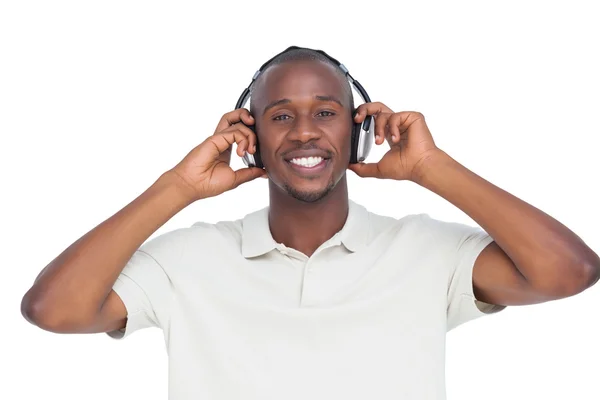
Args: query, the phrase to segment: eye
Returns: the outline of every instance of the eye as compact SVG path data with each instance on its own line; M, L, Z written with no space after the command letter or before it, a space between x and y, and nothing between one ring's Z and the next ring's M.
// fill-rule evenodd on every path
M273 118L273 120L280 121L288 119L291 116L284 114L280 114L282 115L279 115Z
M327 117L335 115L335 113L330 111L322 111L317 114L317 115L324 116L322 117ZM324 114L326 115L323 115Z

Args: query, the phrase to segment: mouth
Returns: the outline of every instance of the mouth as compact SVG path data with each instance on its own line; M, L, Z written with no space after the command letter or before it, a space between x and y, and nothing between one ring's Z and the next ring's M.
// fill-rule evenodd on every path
M329 158L320 157L305 157L293 158L289 160L286 160L286 164L292 168L295 171L302 174L312 174L323 171L329 164L330 160Z

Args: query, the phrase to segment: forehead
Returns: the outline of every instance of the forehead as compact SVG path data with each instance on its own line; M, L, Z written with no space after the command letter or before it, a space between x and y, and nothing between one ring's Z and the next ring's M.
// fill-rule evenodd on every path
M263 105L269 102L285 98L292 100L302 98L312 98L316 95L334 95L344 102L347 96L344 96L345 88L345 78L338 72L334 66L318 61L292 61L270 67L260 78L257 86L253 93L253 99L257 106Z

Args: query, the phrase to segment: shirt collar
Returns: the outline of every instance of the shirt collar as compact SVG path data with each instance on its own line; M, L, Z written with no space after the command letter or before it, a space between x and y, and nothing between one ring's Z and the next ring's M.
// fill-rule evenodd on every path
M269 206L263 208L246 215L242 221L242 255L247 258L259 256L266 254L280 245L273 239L269 226L268 219ZM343 244L346 248L352 252L359 250L362 246L366 244L368 232L368 213L365 207L349 199L349 211L347 219L343 227L332 239L337 238L337 242L333 244Z

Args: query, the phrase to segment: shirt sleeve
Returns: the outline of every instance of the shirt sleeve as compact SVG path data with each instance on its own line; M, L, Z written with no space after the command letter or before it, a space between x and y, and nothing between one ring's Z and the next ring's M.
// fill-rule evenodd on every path
M137 250L130 259L118 277L112 288L124 303L127 311L127 321L124 329L107 332L108 336L117 339L123 339L138 330L150 327L164 328L168 324L170 303L172 295L172 290L169 277L159 262L157 254L160 255L160 247L169 246L165 235L149 241Z
M444 258L449 261L447 265L448 276L447 307L447 332L462 324L480 317L498 312L506 308L506 306L490 304L477 300L474 294L473 281L473 270L477 257L494 239L481 228L453 222L448 222L436 220L424 215L431 226L435 240L434 245L441 249Z

